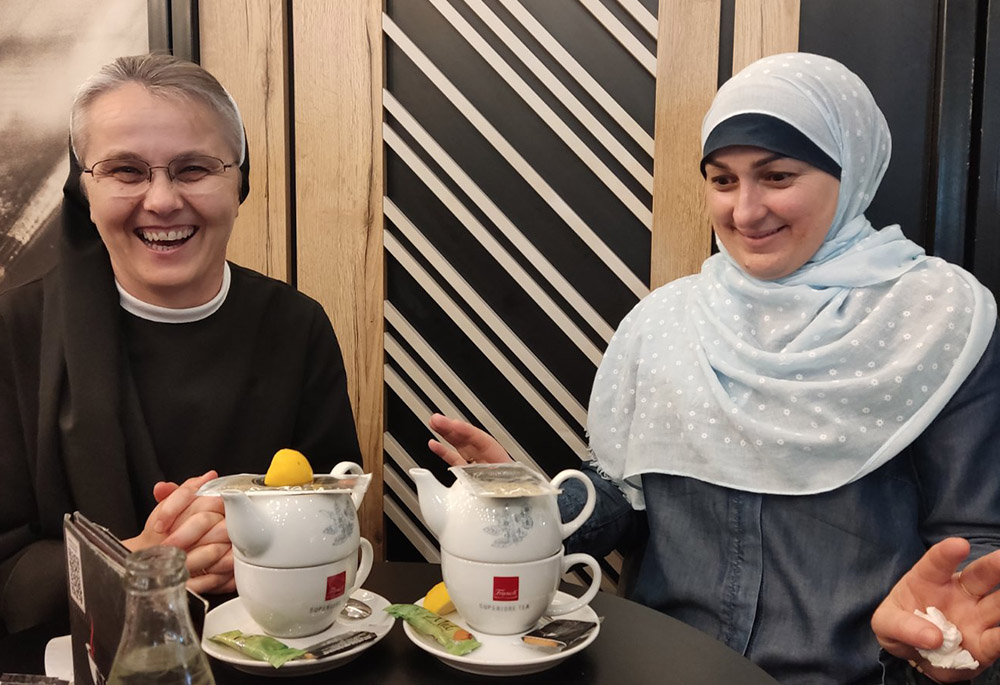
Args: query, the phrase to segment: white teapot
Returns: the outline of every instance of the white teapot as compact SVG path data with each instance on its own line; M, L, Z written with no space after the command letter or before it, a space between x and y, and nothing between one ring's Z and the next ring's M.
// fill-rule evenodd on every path
M196 494L222 497L225 505L227 528L236 555L250 564L274 568L296 568L330 563L355 553L360 543L360 529L357 512L371 479L357 463L344 461L337 464L328 475L315 476L313 483L300 486L271 487L263 485L263 476L248 474L222 477L205 484Z
M409 472L417 486L419 505L425 523L439 540L441 547L457 557L480 562L520 562L545 558L560 551L563 540L577 530L592 513L595 505L595 489L588 477L578 470L564 470L548 481L535 471L521 464L477 464L450 468L459 477L449 489L444 486L425 468L412 468ZM562 523L557 502L558 486L568 479L577 479L583 483L587 492L587 501L579 515L570 522ZM500 487L477 488L478 479L475 474L485 475L487 479L496 476ZM534 486L526 488L504 488L504 481L516 480L525 484L535 478Z

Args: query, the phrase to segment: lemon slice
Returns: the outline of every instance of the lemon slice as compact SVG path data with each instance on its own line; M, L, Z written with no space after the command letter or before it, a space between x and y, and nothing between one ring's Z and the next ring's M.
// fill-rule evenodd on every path
M293 449L280 449L273 457L269 468L265 476L264 483L268 486L291 486L311 483L313 479L313 473L311 465L303 454Z
M455 607L451 600L444 582L439 582L429 590L424 599L423 604L424 608L430 611L442 616L455 611Z

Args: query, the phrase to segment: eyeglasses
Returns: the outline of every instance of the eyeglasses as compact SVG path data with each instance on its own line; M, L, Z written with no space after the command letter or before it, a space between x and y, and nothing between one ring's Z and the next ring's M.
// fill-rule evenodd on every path
M141 159L112 159L99 161L90 168L82 169L83 173L88 173L107 190L115 195L127 197L143 194L152 182L153 169L165 169L169 178L181 192L192 194L201 194L215 192L223 186L222 174L236 164L228 164L217 158L209 156L187 156L174 159L167 165L150 165Z

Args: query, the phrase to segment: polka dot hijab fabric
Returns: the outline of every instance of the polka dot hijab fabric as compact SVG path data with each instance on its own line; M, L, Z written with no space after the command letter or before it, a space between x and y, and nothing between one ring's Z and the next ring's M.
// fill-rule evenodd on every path
M825 241L807 264L776 282L758 280L744 273L723 249L704 262L701 273L666 284L643 299L621 323L606 352L595 379L589 408L588 431L597 468L620 485L636 508L644 508L640 475L651 472L680 475L746 491L794 495L829 491L870 473L904 449L930 424L980 360L996 325L996 304L991 293L967 272L938 258L929 257L894 225L876 231L863 216L888 165L891 141L885 120L864 83L840 63L820 56L797 53L768 57L749 66L722 86L703 122L702 141L725 118L748 112L766 113L794 126L843 167L837 211Z

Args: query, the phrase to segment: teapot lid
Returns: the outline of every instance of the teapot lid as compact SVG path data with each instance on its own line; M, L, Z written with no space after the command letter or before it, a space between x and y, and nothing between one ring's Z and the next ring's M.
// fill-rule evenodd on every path
M552 485L543 474L521 463L506 463L472 464L450 467L450 471L454 472L458 481L464 484L473 495L480 496L511 498L559 494L561 489Z
M260 495L297 495L321 493L339 493L349 494L356 491L366 492L372 476L368 473L363 474L339 476L315 474L311 483L291 486L268 486L264 484L264 474L237 474L219 477L201 486L196 494L200 496L220 496L223 491L236 491L243 492L249 496Z

